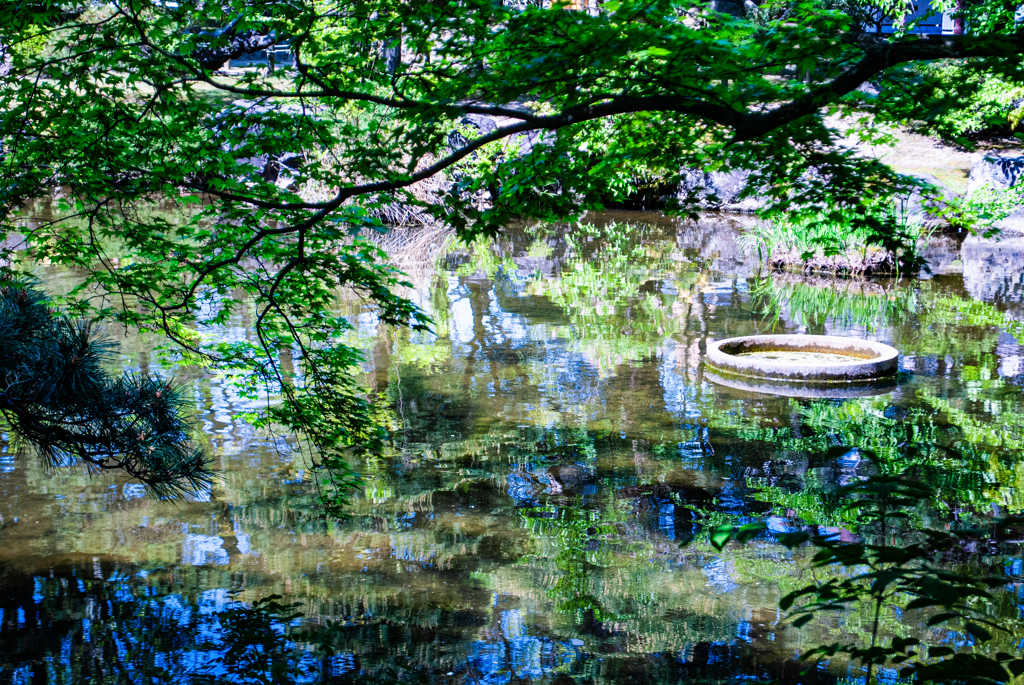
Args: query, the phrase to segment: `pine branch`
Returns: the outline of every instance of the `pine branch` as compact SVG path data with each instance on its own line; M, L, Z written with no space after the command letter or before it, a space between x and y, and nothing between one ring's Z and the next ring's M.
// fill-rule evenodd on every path
M154 376L128 373L114 378L101 368L110 352L110 344L94 336L90 322L73 320L50 309L46 298L33 281L26 279L0 287L0 349L6 351L0 361L0 414L22 438L34 445L51 466L65 466L82 462L103 470L120 469L148 486L159 496L175 496L207 487L213 478L203 451L192 447L187 425L182 418L186 402L176 385Z

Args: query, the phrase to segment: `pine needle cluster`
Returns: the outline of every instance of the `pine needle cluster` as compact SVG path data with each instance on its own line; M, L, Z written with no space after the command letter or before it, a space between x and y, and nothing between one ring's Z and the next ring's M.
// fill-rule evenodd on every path
M66 466L83 462L100 469L121 469L150 488L158 496L175 496L207 487L213 477L203 452L191 445L186 424L182 418L185 402L179 389L170 382L151 375L128 373L115 377L105 371L102 364L111 352L111 344L95 335L90 321L72 319L54 310L34 280L24 279L0 286L0 414L21 438L35 446L51 466Z

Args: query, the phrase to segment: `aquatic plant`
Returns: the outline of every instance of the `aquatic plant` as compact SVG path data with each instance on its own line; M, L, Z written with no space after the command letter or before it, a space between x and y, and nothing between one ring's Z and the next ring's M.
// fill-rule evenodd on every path
M773 273L754 278L750 290L756 310L774 325L784 314L795 323L808 327L815 332L823 332L826 327L862 327L871 332L892 336L893 341L901 337L900 327L910 325L923 332L916 344L918 354L946 354L955 349L964 351L964 340L951 345L950 334L952 328L975 327L987 330L981 341L973 339L966 341L974 352L993 346L1001 330L1024 342L1024 323L994 304L962 296L930 281L871 280L785 273Z
M817 277L803 277L786 273L776 273L755 278L750 290L762 314L770 319L777 319L783 313L797 324L805 326L816 332L828 325L842 328L861 327L873 332L884 329L900 317L920 311L920 296L917 289L898 282L885 283L855 279L841 279Z
M1019 626L993 614L988 608L994 600L991 590L1006 585L1005 577L991 575L979 560L1024 525L1024 517L989 518L982 527L934 528L916 523L923 507L942 507L934 488L921 482L911 470L894 475L873 475L837 489L842 508L851 511L852 527L859 539L843 540L839 534L797 530L776 534L776 540L790 548L809 543L817 550L812 559L812 568L840 570L839 575L827 575L785 596L779 604L794 627L802 627L826 612L844 612L866 607L870 616L865 637L856 642L821 644L801 654L800 659L814 664L843 655L864 668L866 684L872 685L881 667L897 668L900 677L924 683L1005 683L1024 673L1024 658L1002 650L992 656L980 647L999 631L1011 636ZM900 617L899 623L907 625L906 612L920 611L927 627L953 625L970 639L971 649L955 649L942 644L929 644L926 637L893 635L885 636L881 631L883 614ZM710 533L711 543L720 550L731 540L744 543L765 529L765 524L722 525ZM968 559L961 569L950 568L949 560L956 557ZM873 456L869 450L861 451L866 459Z
M897 273L908 266L917 264L916 245L925 232L921 225L898 216L894 210L879 210L874 222L855 223L832 215L798 215L794 217L777 216L767 221L759 221L743 236L743 242L758 254L773 270L798 269L807 272L858 274ZM887 226L887 230L881 233L876 224Z

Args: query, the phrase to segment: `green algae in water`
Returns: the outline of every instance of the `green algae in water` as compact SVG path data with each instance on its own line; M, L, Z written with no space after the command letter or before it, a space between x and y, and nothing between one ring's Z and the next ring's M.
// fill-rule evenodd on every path
M821 352L813 352L794 350L761 350L751 352L736 354L737 357L752 358L798 364L846 363L865 360L855 356Z

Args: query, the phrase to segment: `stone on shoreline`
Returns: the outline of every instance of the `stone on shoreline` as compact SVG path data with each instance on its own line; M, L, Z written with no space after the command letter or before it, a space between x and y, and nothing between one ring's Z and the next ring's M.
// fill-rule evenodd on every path
M1013 157L1001 156L986 156L973 167L969 175L966 197L970 198L982 186L987 185L997 190L1005 190L1015 186L1024 176L1024 156Z
M933 213L942 209L955 198L955 194L950 190L935 176L928 174L918 174L914 177L925 182L937 189L941 197L927 196L918 188L905 198L896 198L896 211L898 216L906 220L907 224L919 224L925 228L933 228L945 224L945 220Z
M682 173L682 180L676 193L676 197L684 207L687 203L696 201L699 207L720 211L743 213L752 213L766 205L766 199L757 196L741 197L742 193L746 190L751 172L745 169L735 169L727 171L716 171L710 172L686 168Z
M832 255L815 254L809 260L804 260L803 253L799 250L772 252L766 261L768 265L773 271L786 272L798 271L807 274L853 275L863 276L896 273L899 269L899 260L890 252L873 247L869 247L861 251L851 251L842 254Z
M994 190L1001 191L1010 189L1019 185L1024 177L1024 156L987 156L973 166L969 177L966 198L970 199L977 191L986 186ZM993 227L999 229L1002 233L1024 234L1024 206L1017 206L1014 211L1001 220L994 222Z

